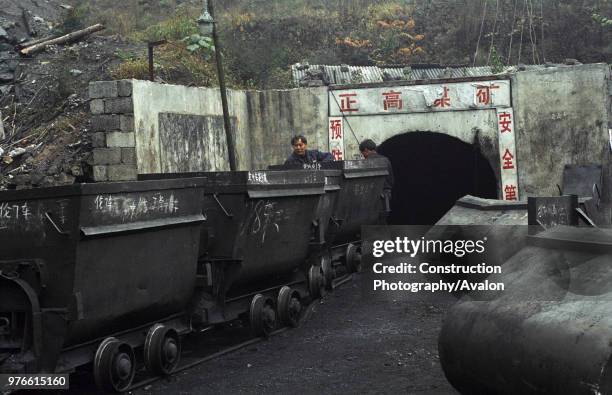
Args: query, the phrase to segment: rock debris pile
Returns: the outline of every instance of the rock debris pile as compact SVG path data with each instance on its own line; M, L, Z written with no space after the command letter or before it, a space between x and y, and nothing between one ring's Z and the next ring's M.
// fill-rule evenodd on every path
M87 89L90 81L111 79L108 70L121 62L120 54L143 49L118 37L92 34L71 43L47 46L44 50L27 56L21 55L19 51L37 40L60 36L64 33L59 30L63 17L72 6L57 0L0 0L0 189L18 189L51 186L91 181L93 176Z

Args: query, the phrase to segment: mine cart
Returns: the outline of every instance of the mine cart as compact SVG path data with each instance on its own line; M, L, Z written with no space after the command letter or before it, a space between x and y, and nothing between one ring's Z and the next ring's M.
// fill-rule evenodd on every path
M340 227L340 222L336 215L338 200L343 183L343 178L342 171L338 169L321 169L321 164L303 166L293 165L275 165L269 166L269 170L284 170L293 169L316 170L323 174L325 178L324 194L320 196L320 199L316 209L315 237L311 244L316 251L321 251L327 246L331 245Z
M206 219L202 230L206 253L200 256L199 283L200 298L193 307L194 324L211 325L235 319L245 312L249 312L249 319L256 334L267 334L274 328L276 316L274 311L275 305L282 321L287 324L295 324L300 300L311 291L317 294L322 284L320 268L308 262L311 245L313 240L317 206L324 191L324 176L320 172L308 171L241 171L237 172L212 172L154 175L145 175L141 178L178 177L196 177L204 188L202 213Z
M189 330L189 323L182 319L195 288L201 224L203 220L201 190L191 179L91 184L82 184L60 187L0 192L0 372L66 372L95 358L94 371L98 383L109 390L123 390L129 386L135 371L134 347L147 343L146 350L152 370L159 372L173 368L177 362L179 349L179 335Z
M334 245L340 245L360 240L361 225L373 225L380 224L383 219L383 188L384 180L388 173L385 161L379 160L344 160L346 161L321 162L322 169L336 169L342 171L341 186L333 218L338 222L338 228L335 232L332 243Z
M359 270L360 260L360 234L362 225L375 225L383 223L385 218L383 189L384 179L388 174L386 162L382 160L348 160L346 161L323 162L302 166L306 169L313 169L324 173L326 181L326 193L319 205L318 214L321 236L317 238L323 246L319 251L326 287L331 289L331 281L343 271L353 272ZM273 169L296 168L300 165L282 165L269 167Z
M440 360L446 375L452 385L462 393L562 394L612 394L612 341L612 268L612 231L608 229L560 226L527 237L527 245L505 263L501 274L493 275L487 280L504 284L504 291L491 294L485 299L473 294L464 296L450 311L444 322L439 339Z

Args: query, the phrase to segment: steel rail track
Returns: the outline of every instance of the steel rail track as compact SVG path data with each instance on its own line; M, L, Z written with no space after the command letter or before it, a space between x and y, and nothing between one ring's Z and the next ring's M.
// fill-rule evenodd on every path
M194 359L176 368L172 373L173 375L192 368L198 365L218 358L267 339L266 337L256 337L203 357ZM128 393L136 389L144 387L168 376L154 376L140 381L131 385L125 392ZM314 306L319 299L313 299L306 308L304 313L300 319L299 326L311 316ZM352 279L352 274L348 274L334 280L333 286L334 290ZM269 337L271 337L282 333L290 329L289 327L283 327L272 332Z

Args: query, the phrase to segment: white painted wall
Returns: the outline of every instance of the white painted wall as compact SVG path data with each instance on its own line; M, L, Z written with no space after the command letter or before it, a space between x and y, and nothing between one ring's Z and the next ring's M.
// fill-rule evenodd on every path
M536 71L519 72L511 77L511 103L514 110L519 183L521 200L530 195L554 194L561 179L564 164L608 163L609 152L607 103L610 68L605 64L559 67ZM228 91L229 110L236 123L237 160L239 169L261 169L270 164L282 163L291 151L289 140L292 135L302 133L309 138L309 148L329 150L329 118L336 103L331 103L327 87L277 91ZM418 108L405 107L406 111L396 114L376 112L369 115L350 116L344 123L344 140L345 158L351 159L359 156L357 143L366 138L372 138L379 144L396 134L420 130L446 133L468 143L473 143L475 130L479 129L479 138L486 141L484 154L495 169L499 169L500 159L496 113L494 108L470 109L470 100L459 101L462 107L451 111L438 109L428 112L425 98ZM217 89L164 85L143 81L134 81L133 92L137 152L139 173L160 172L163 168L159 137L159 112L204 115L222 115L220 96ZM218 170L227 169L226 159L213 161ZM389 86L394 90L401 89L390 81ZM220 155L211 151L203 155Z
M367 138L372 138L378 145L398 134L417 131L428 131L448 134L470 144L474 143L475 129L480 130L479 134L496 141L498 134L495 109L487 110L407 114L395 115L379 115L350 117L344 124L344 132L345 154L347 159L356 159L361 158L357 143Z
M228 104L229 114L235 124L235 133L237 168L240 170L263 169L272 164L282 163L291 152L290 139L294 134L304 134L309 140L309 147L327 150L327 118L328 114L327 87L318 88L266 91L242 91L228 90ZM139 173L150 173L163 172L165 168L163 151L160 146L159 125L159 113L171 113L201 115L222 115L221 97L218 89L159 84L146 81L134 81L133 88L134 117L136 133L136 148ZM229 170L223 129L219 130L211 141L221 141L218 146L201 145L207 151L194 153L194 159L208 158L205 170ZM226 153L220 162L217 157L221 151Z

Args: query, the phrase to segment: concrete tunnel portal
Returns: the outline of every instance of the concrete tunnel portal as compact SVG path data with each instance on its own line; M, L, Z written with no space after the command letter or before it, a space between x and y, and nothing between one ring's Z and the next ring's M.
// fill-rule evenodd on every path
M457 199L468 194L475 196L494 199L498 198L496 177L490 163L482 154L477 146L469 144L449 135L441 133L419 131L395 135L379 145L378 152L388 157L392 164L395 178L392 200L392 212L389 220L389 224L431 225L438 221L454 204Z

